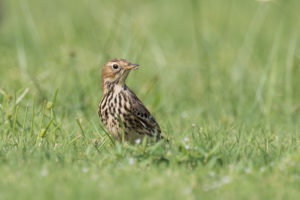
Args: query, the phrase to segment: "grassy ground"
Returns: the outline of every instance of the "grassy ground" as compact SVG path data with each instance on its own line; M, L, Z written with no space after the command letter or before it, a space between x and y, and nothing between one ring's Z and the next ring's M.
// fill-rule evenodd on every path
M299 13L300 3L296 0L257 1L251 0L173 1L62 0L43 1L37 0L2 0L0 27L0 199L200 199L298 199L300 194L300 89ZM121 57L140 64L140 69L131 73L128 84L151 110L160 124L164 134L170 138L170 144L159 143L149 146L144 145L112 144L101 127L97 114L97 106L101 97L100 70L103 62L116 57Z

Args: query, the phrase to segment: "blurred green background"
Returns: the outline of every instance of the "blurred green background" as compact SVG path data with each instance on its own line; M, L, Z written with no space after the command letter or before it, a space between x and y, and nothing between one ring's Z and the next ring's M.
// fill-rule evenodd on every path
M300 185L299 156L300 89L299 14L300 4L299 0L226 0L168 0L164 1L70 0L41 1L37 0L1 0L0 5L0 160L0 199L78 199L95 198L196 199L200 197L214 199L296 199L300 194L298 189ZM151 111L159 123L165 135L170 138L171 143L146 150L136 146L130 147L122 145L115 147L108 142L97 115L97 106L101 97L101 66L111 58L124 58L141 66L138 71L132 71L126 84L133 89ZM170 164L161 166L161 159Z

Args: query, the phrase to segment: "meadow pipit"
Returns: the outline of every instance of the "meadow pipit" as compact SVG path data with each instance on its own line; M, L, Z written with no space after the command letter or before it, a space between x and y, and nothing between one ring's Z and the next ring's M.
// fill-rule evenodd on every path
M123 135L125 140L132 143L138 139L142 139L145 135L158 140L162 139L160 127L154 118L140 100L131 89L129 89L125 83L127 76L132 69L137 69L139 65L137 64L133 64L124 59L113 59L104 64L102 71L102 98L98 108L98 113L101 120L106 128L114 139L121 141Z

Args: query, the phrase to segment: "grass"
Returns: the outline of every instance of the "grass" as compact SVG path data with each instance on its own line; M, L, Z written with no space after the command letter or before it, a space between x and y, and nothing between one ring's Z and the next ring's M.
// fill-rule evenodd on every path
M200 199L298 199L300 183L300 90L299 13L300 5L297 0L255 1L222 0L208 1L137 1L95 0L84 1L58 0L47 1L29 0L1 1L0 42L0 199ZM164 134L171 140L169 144L159 143L151 145L144 143L136 145L114 143L104 130L97 115L97 106L101 97L100 72L103 63L114 57L121 57L140 64L139 70L132 72L127 82L152 112L160 124Z

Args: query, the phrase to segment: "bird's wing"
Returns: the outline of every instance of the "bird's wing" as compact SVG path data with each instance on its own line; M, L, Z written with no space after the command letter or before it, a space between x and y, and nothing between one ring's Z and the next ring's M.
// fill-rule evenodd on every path
M161 139L162 138L160 134L161 134L161 130L158 124L155 119L148 110L138 98L131 90L130 93L130 94L132 98L130 98L131 100L130 105L131 103L131 111L132 113L136 118L139 122L141 126L142 132L145 133L150 136L155 136L159 139Z

